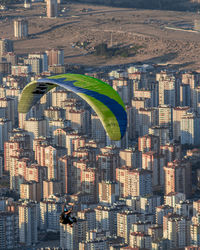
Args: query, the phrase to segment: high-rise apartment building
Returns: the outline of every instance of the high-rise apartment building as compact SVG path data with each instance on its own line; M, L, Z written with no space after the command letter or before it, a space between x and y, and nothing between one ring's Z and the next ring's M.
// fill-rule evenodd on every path
M193 216L197 216L195 215L200 214L200 200L196 200L198 201L194 201L193 204Z
M95 175L96 170L92 171L90 175L89 172L86 178L85 172L86 174L86 172L91 170L91 166L92 166L87 160L81 159L77 159L73 161L72 175L74 176L73 180L71 180L71 187L72 193L77 193L82 191L82 188L87 190L87 196L90 197L94 198L94 193L96 193L96 186L95 188L96 182L96 173ZM86 183L85 182L84 184L83 179L87 178L89 181L88 186L84 186L88 184ZM94 191L91 190L92 186L94 189ZM94 183L92 182L91 181L93 178Z
M120 160L120 164L121 168L122 166L126 166L130 168L134 168L138 167L139 161L139 152L133 148L127 149L121 149L119 153Z
M19 20L15 20L14 23L14 36L19 39L23 38L27 38L28 36L28 21L23 19L17 19Z
M3 156L0 155L0 178L2 178L3 174Z
M0 57L1 57L7 53L8 52L13 52L13 41L12 41L8 39L0 39Z
M31 73L31 66L29 65L13 65L12 68L12 72L11 70L12 75L17 76L22 76L27 75Z
M65 120L60 118L61 119L53 120L55 119L51 120L48 120L49 132L49 136L52 137L53 137L53 139L54 145L58 145L60 143L55 139L57 139L56 136L58 135L54 134L55 130L59 129L60 128L70 128L71 124L69 120Z
M99 191L98 189L99 198L99 202L102 204L112 204L116 201L118 200L119 196L119 184L115 182L111 182L107 181L108 182L103 181L98 184Z
M19 247L19 225L18 221L19 217L17 213L10 212L0 211L0 249L13 249L17 247Z
M186 115L190 108L190 107L186 106L188 107L174 107L173 110L173 139L177 141L180 141L181 137L181 121L184 116L185 115Z
M41 201L39 205L40 207L39 226L40 230L48 230L57 231L57 233L60 229L60 225L59 218L62 211L63 204L61 201L57 201L54 199L46 199L48 200Z
M89 208L87 209L82 210L77 213L78 218L82 219L87 221L87 230L85 231L94 230L96 227L96 214L94 210Z
M151 237L152 242L153 241L157 241L155 240L162 238L163 233L162 226L163 225L154 225L149 228L148 229L148 235L152 236Z
M183 73L181 74L182 78L182 80L181 78L183 84L189 84L191 89L194 89L196 87L199 80L199 76L200 77L198 73L192 72L185 72L187 73Z
M161 205L161 196L155 195L150 195L146 196L141 196L140 199L140 207L139 212L143 213L141 214L147 214L145 215L151 214L155 214L156 208L156 207Z
M140 108L136 117L136 131L139 136L143 136L147 134L148 134L149 128L158 124L158 113L156 108Z
M156 209L156 223L159 225L163 225L163 216L164 216L170 213L173 213L173 207L172 207L168 205L160 205L162 206L157 206Z
M34 59L38 58L36 59L41 59L41 72L45 72L48 71L48 58L46 53L30 53L28 56L29 59Z
M71 127L76 131L79 133L86 134L88 134L90 128L89 123L90 125L90 115L89 111L85 110L70 109L68 113L68 120L72 121L71 122Z
M49 18L53 17L57 17L58 13L57 0L48 0L46 1L47 5L46 7L47 11L47 17Z
M11 63L4 61L1 62L0 60L0 73L6 75L11 74Z
M27 167L26 172L25 179L30 182L31 181L38 183L42 183L43 179L47 179L48 176L47 171L48 173L48 168L45 166L40 166L39 164L35 164L35 163ZM40 185L37 188L37 192L38 194L36 195L39 195L40 189L42 192Z
M44 180L43 183L43 199L48 199L50 195L54 194L61 193L61 182L57 180Z
M17 55L13 52L7 52L5 55L6 61L9 63L11 63L11 65L16 65L18 60L18 59Z
M61 184L62 192L65 193L72 193L73 188L72 185L73 182L71 177L73 172L72 170L73 168L73 161L72 157L66 155L58 159L58 167L60 170L60 176L57 177L61 180Z
M92 249L108 249L109 247L109 245L107 239L102 237L103 238L93 239L95 240L90 240L82 242L79 243L79 248L78 248L79 250Z
M130 80L125 78L122 78L118 79L114 79L113 82L113 88L118 92L121 97L123 101L126 105L130 105L130 102L132 98L132 85Z
M181 160L182 157L182 153L181 144L177 143L167 143L169 144L161 145L160 150L161 153L164 157L165 161L165 165L167 165L168 162L173 162L175 160Z
M31 157L31 153L28 149L28 151L22 149L15 151L15 155L10 157L10 161L9 162L10 166L9 170L10 174L10 188L15 190L16 191L20 192L20 184L28 182L31 182L30 187L25 185L23 190L21 190L22 192L23 197L27 197L27 195L29 195L35 199L38 200L42 199L41 198L41 192L42 194L41 184L43 179L47 178L47 167L43 167L36 164L31 164L31 159L34 157ZM29 158L24 158L27 157Z
M125 243L129 243L129 236L132 224L136 222L136 220L135 213L131 211L126 210L117 213L117 235L125 239Z
M199 145L200 143L200 116L197 114L192 112L188 113L184 115L183 116L181 120L181 144L186 144Z
M86 227L87 223L86 220L78 219L76 224L75 222L72 228L68 223L67 225L61 224L60 225L60 247L63 249L79 249L79 242L85 241L86 239Z
M178 99L177 98L177 82L175 77L173 74L169 74L166 72L162 72L156 75L156 79L159 83L159 105L170 105L174 108L177 104Z
M38 234L37 227L38 221L37 216L38 218L37 209L37 204L32 202L25 202L20 205L19 206L19 233L20 243L24 244L26 246L30 246L38 242Z
M164 167L165 175L165 194L167 195L171 193L172 192L178 192L186 194L187 197L191 195L192 187L191 165L189 161L187 160L179 161L175 160L177 161L169 162L168 165Z
M149 134L150 135L145 135L141 137L138 138L138 150L142 152L146 152L151 151L159 152L160 150L160 140L158 136L156 136Z
M36 138L40 137L41 136L46 136L47 134L47 121L45 120L33 118L30 118L30 119L24 122L25 126L25 130L27 131L30 136L30 141L31 141L30 145L32 149L33 143L33 139Z
M196 246L200 246L200 224L192 224L190 227L190 244Z
M49 180L54 179L58 179L58 170L57 166L58 162L58 158L62 156L66 153L66 150L61 148L57 148L52 146L46 145L45 146L45 143L40 145L40 144L35 147L35 158L40 165L42 166L46 166L48 170L48 178Z
M88 194L90 197L91 201L96 202L98 200L97 195L98 190L97 181L97 170L93 168L89 167L87 167L87 168L81 171L81 180L80 178L81 184L81 191L84 193Z
M24 64L32 66L31 67L31 72L32 72L38 75L39 74L42 72L42 67L43 69L42 64L42 59L40 58L27 58L29 59L24 59Z
M52 74L65 74L66 73L66 69L64 65L49 65L48 67L48 71Z
M163 217L163 237L169 241L169 247L172 248L179 248L184 247L190 245L190 220L186 218L179 215L173 214L168 214Z
M130 139L130 140L134 139L136 131L135 130L135 109L133 107L129 106L126 107L127 117L127 132Z
M32 4L33 3L29 0L24 0L24 8L27 9L31 8Z
M148 89L137 89L135 88L133 92L134 99L135 98L144 98L149 99L150 103L150 106L153 107L157 106L156 103L157 105L157 101L154 99L156 99L155 92L153 89L149 90L150 89L146 90Z
M180 202L181 203L175 205L174 210L175 213L180 215L191 219L191 218L193 214L193 203L191 201L187 200L186 201Z
M146 233L143 233L139 231L134 232L130 233L130 245L132 248L136 248L151 249L151 246L152 240L151 236Z
M171 129L170 127L162 126L153 126L155 127L151 127L149 130L149 134L151 135L158 136L160 140L160 145L164 145L168 143L169 143L171 134Z
M148 233L148 229L152 226L152 223L149 221L137 221L139 222L134 222L132 225L131 231L134 232L139 232L147 234Z
M2 107L6 108L5 119L6 117L6 119L11 121L13 126L15 125L15 119L17 119L16 111L17 107L16 99L15 101L14 98L6 97L2 98L0 98L0 107Z
M48 57L48 66L55 65L64 65L64 50L60 49L50 49L52 50L47 50L46 53Z
M80 147L84 147L85 145L85 137L82 136L76 132L75 132L70 128L66 128L62 129L58 129L54 131L54 141L56 146L60 146L66 148L67 150L67 155L72 156L73 152L78 148Z
M26 172L27 169L30 165L30 160L29 158L21 157L20 158L20 154L11 157L10 164L10 170L9 168L10 176L10 189L12 189L18 192L20 191L20 184L25 182L27 177Z
M191 95L190 91L191 93L190 85L188 84L180 84L180 105L181 107L190 106L191 104Z
M174 208L176 205L177 204L181 203L179 202L184 202L186 199L186 195L182 193L176 192L172 193L168 193L170 194L164 196L165 205L166 205L170 206ZM194 212L193 213L195 216Z
M121 168L117 168L116 171L116 180L119 184L119 187L120 197L137 196L141 196L149 194L153 193L152 192L152 175L151 171L142 169L137 169L131 170L125 167Z
M46 148L45 146L45 166L47 166L48 170L48 177L49 181L51 179L57 179L57 174L58 176L57 169L57 159L59 154L57 149L56 148L51 146L47 146Z
M117 214L119 211L120 210L115 207L99 206L94 209L95 210L96 218L96 229L98 229L104 231L109 231L110 233L110 235L116 235L117 233Z
M60 120L63 121L62 117L63 118L64 117L63 113L64 113L62 108L53 106L50 107L44 110L44 115L49 121L52 120L56 121Z
M95 114L96 115L91 115L91 126L92 138L97 141L105 142L106 140L106 133L104 128L98 116Z
M54 91L53 89L52 96L52 106L55 107L60 107L64 108L63 105L63 103L65 103L68 97L68 94L66 90L56 90ZM67 111L66 114L66 119L68 119L68 113ZM69 110L66 110L69 111L71 109L71 105Z
M29 182L23 183L20 184L20 199L26 200L39 201L37 202L41 201L42 195L42 183L37 182L33 181Z
M158 109L159 125L162 126L171 127L172 129L172 123L173 111L170 105L160 105L159 104Z
M100 154L97 156L98 168L100 179L100 180L105 181L115 181L116 171L116 169L119 165L119 158L118 154L110 153L102 153L104 154Z
M158 152L150 151L149 152L143 153L142 156L142 168L148 170L152 171L152 186L155 188L159 188L159 186L164 187L164 170L163 168L165 164L164 157L163 155L159 154L156 153Z
M5 120L7 119L0 118L0 151L3 151L4 149L4 142L8 140L8 134L12 129L12 124L10 120Z
M182 74L182 84L185 85L189 85L189 87L190 87L188 92L189 92L190 96L190 106L194 108L195 108L196 104L196 98L194 98L195 96L195 89L198 85L198 84L200 77L199 73L191 72L187 72ZM187 100L187 98L185 95L186 99L184 100ZM180 94L182 94L181 92ZM188 93L186 94L188 95Z

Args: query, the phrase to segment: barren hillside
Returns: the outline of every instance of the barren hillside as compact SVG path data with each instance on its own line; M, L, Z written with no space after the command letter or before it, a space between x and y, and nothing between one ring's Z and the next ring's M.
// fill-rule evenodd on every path
M62 5L62 9L66 7L65 12L61 12L61 16L57 18L47 19L45 16L45 5L40 3L33 5L32 10L24 10L21 5L16 5L14 9L0 13L0 30L1 38L7 38L14 39L13 34L13 20L20 16L29 19L29 31L30 37L25 40L15 40L14 45L16 53L21 54L32 52L43 51L49 48L58 47L64 48L65 52L65 62L70 63L100 66L101 65L110 65L137 62L143 62L168 63L180 65L183 68L187 67L196 69L200 68L200 32L193 30L194 23L200 22L200 18L199 14L188 12L181 12L131 9L115 8L102 6L98 6L75 4ZM127 58L119 57L103 58L105 57L97 57L92 54L93 47L102 42L106 43L110 46L131 46L138 45L142 46L138 53ZM73 46L77 43L82 43L86 41L88 45L84 49L79 46Z

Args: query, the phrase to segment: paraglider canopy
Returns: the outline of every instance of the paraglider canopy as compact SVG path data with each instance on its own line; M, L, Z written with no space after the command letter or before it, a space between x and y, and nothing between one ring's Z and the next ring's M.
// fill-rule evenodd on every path
M94 110L97 114L101 121L105 129L111 140L120 140L124 135L126 130L127 122L127 116L124 103L119 95L111 86L104 82L92 77L84 75L78 74L63 74L49 77L44 79L39 79L31 82L25 86L22 92L18 107L18 113L27 113L33 105L34 105L39 101L42 96L52 89L58 86L62 87L75 93L84 99Z

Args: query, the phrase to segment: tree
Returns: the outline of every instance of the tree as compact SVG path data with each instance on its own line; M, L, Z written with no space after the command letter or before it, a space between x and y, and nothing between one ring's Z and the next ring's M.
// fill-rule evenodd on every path
M108 49L107 48L107 44L103 43L100 44L96 46L95 46L94 50L95 48L95 54L98 55L103 55L101 56L106 55Z

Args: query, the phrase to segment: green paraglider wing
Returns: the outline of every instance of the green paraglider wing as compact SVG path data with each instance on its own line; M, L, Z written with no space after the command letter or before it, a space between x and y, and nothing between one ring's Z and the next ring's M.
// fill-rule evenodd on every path
M18 113L27 113L33 105L34 105L39 101L42 96L52 89L58 86L62 87L75 93L84 99L94 110L97 114L101 121L105 129L111 140L120 140L124 135L126 130L127 124L127 116L124 104L120 96L111 86L106 83L95 78L84 75L76 74L62 74L38 80L31 82L23 89L19 103L18 108Z

